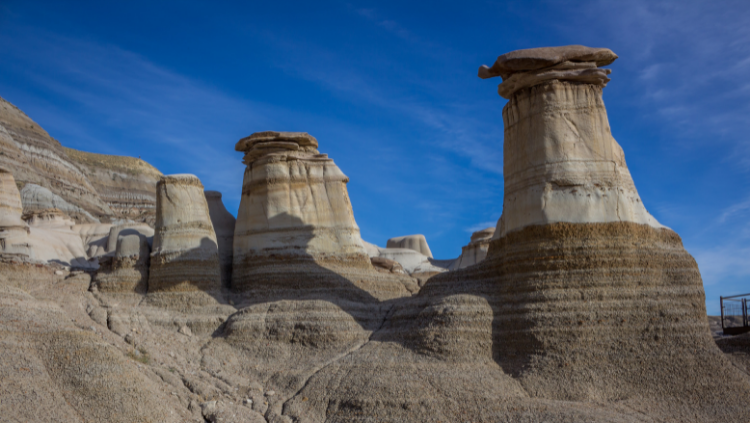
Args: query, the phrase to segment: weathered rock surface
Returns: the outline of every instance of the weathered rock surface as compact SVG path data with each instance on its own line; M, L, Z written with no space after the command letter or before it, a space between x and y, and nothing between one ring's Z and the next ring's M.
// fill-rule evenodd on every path
M30 231L26 222L22 220L22 206L19 192L12 174L7 170L0 168L0 252L4 254L17 254L28 257L32 254L28 243L28 236Z
M16 182L22 185L32 183L48 189L68 202L85 210L97 218L112 215L112 210L99 196L96 190L87 178L69 158L58 141L51 138L47 132L16 107L0 97L0 129L0 141L4 154L0 156L0 166L13 171Z
M125 219L137 222L144 222L153 227L155 221L156 199L156 185L162 175L157 169L139 158L98 154L80 151L62 147L72 162L78 166L92 184L103 201L105 201L113 212L111 219Z
M451 270L461 269L478 263L484 260L487 254L489 248L490 242L494 235L496 228L494 227L490 227L482 230L474 232L471 236L469 244L463 247L461 256L451 265Z
M146 294L148 286L148 281L150 258L150 248L146 236L139 234L117 236L117 244L114 254L98 260L100 267L95 275L94 282L100 292L121 293L131 293Z
M73 219L58 209L48 209L46 210L36 211L24 216L30 228L29 243L35 259L58 264L75 268L94 269L98 267L98 262L88 255L81 236Z
M233 255L233 244L236 218L227 211L222 201L222 194L217 191L205 191L205 195L209 210L210 217L217 238L221 269L222 287L228 289L231 283Z
M59 210L72 218L77 222L92 223L100 223L99 219L94 217L87 211L75 205L71 204L45 187L30 183L27 183L20 191L24 211L25 215L50 209L55 209Z
M503 118L505 122L504 159L505 194L502 219L498 224L496 238L527 226L559 222L630 222L646 224L657 228L662 226L645 210L627 167L622 149L612 137L600 86L588 83L573 83L557 78L550 81L518 90L503 109ZM559 48L563 55L566 48ZM609 61L617 56L608 56Z
M25 212L29 213L54 208L59 209L73 218L77 223L112 222L127 220L145 222L153 226L155 206L155 185L162 174L146 162L135 158L88 153L63 147L37 124L15 106L0 97L0 158L0 166L12 171L21 192Z
M221 298L221 278L218 247L202 185L199 179L193 175L179 174L163 176L157 185L157 202L156 225L150 262L148 289L149 294L166 293L184 293L195 294L182 297L178 295L170 298L184 298L188 301L204 302L212 297Z
M404 248L416 251L429 258L433 258L433 256L425 238L424 235L419 234L415 235L411 235L391 238L387 240L386 248Z

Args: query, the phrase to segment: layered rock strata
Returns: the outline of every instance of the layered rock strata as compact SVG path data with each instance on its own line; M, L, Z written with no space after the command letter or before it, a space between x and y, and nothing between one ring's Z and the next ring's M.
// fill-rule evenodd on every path
M144 222L153 227L155 221L156 199L156 185L163 173L139 158L90 153L62 147L66 154L84 173L92 184L101 198L109 206L113 213L112 219L125 219L137 222Z
M416 235L411 235L391 238L387 240L386 248L404 248L416 251L429 258L433 258L433 256L424 235L418 234Z
M117 244L113 255L109 255L99 260L100 267L95 275L94 282L100 292L115 293L129 293L146 294L149 274L150 250L147 238L140 234L117 236Z
M330 158L318 152L316 139L306 133L261 132L252 135L238 142L236 149L245 153L244 160L247 166L244 176L242 197L234 234L234 256L231 287L235 304L241 310L228 319L223 330L224 338L212 344L210 349L220 355L258 362L261 374L274 376L280 384L294 387L326 363L367 342L369 336L381 326L395 299L407 296L419 289L415 280L402 273L380 272L373 267L363 245L346 190L347 178Z
M417 351L451 360L467 360L467 356L491 357L533 397L543 400L609 403L664 421L743 421L750 418L750 411L744 400L750 392L749 380L736 372L711 339L707 323L703 288L696 261L685 251L678 235L657 223L644 209L626 169L622 151L610 134L599 84L564 80L553 79L514 91L503 112L505 127L505 208L485 260L478 265L433 277L410 303L398 308L386 326ZM506 56L534 64L548 53L533 51L527 55L522 50ZM566 56L567 48L551 49L550 63ZM577 56L576 60L597 64L596 59Z
M205 195L209 210L211 220L217 238L221 269L222 286L228 289L231 283L233 255L233 244L236 218L227 211L222 201L222 194L217 191L205 191Z
M157 184L157 196L156 225L150 262L148 285L148 294L167 293L187 293L204 294L217 298L221 297L221 280L218 247L202 185L199 179L193 175L179 174L163 176Z
M605 107L601 96L602 85L559 77L514 88L508 96L510 100L503 110L503 118L505 122L504 165L505 189L503 215L497 229L496 238L526 226L560 222L635 222L657 227L662 227L646 210L639 196L627 167L622 149L612 137ZM489 72L503 76L503 85L511 78L566 63L587 64L595 67L612 62L618 56L606 49L592 49L579 46L523 50L500 56Z
M11 169L17 182L23 185L29 183L38 185L48 189L68 202L82 208L96 218L112 215L112 210L100 197L86 176L70 159L58 141L54 139L35 122L19 109L1 97L0 99L0 146L5 154L0 155L0 166Z
M31 253L28 242L28 236L30 231L27 224L22 219L22 207L20 195L16 184L12 174L7 170L0 168L0 251L4 254L18 254L29 258Z
M382 278L373 268L363 244L353 213L346 186L348 179L327 155L318 153L318 141L309 134L267 131L256 133L239 141L234 149L244 153L243 161L247 166L244 175L242 197L235 228L232 279L232 289L239 292L258 289L265 283L285 289L299 284L298 279L306 272L332 274L323 267L333 269L333 274L352 274L360 288L344 281L333 283L337 278L323 278L318 286L311 282L308 288L323 289L330 285L351 289L354 296L389 298L402 296L407 293L402 283L368 282L368 278Z
M462 248L462 253L451 266L451 270L461 269L478 263L482 261L486 258L491 239L493 238L496 228L494 227L490 227L482 230L474 232L471 236L469 244L463 247Z

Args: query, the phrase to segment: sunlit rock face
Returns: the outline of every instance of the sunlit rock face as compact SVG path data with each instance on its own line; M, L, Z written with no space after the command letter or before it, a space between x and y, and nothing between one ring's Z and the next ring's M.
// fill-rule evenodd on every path
M661 225L645 210L627 167L622 149L612 136L602 96L602 88L607 84L609 71L598 67L612 62L618 57L608 49L596 49L580 46L521 50L500 56L492 68L480 67L480 77L502 76L501 95L510 100L503 110L505 125L504 148L504 167L505 189L502 225L498 224L495 239L527 226L558 222L630 222L647 224L658 229ZM525 79L528 75L546 75L550 77ZM591 75L603 76L595 81L588 79ZM523 81L507 87L513 81Z
M407 248L416 251L429 258L433 258L433 256L424 235L418 234L416 235L411 235L391 238L387 240L386 248Z
M461 269L478 263L482 261L486 258L490 242L495 232L495 227L490 227L479 231L474 232L471 236L469 244L463 247L461 256L452 263L451 270Z
M598 54L616 58L609 50L573 47L516 51L500 58L503 80L528 81L500 93L510 99L502 112L505 126L504 210L484 260L476 265L432 277L423 288L390 316L383 330L398 332L403 342L428 355L464 362L491 356L533 399L617 404L660 421L744 421L750 417L746 399L750 392L750 383L732 367L713 342L707 325L703 286L696 262L685 250L678 235L652 219L641 202L626 167L623 151L612 138L601 94L604 82L573 78L565 72L552 79L529 78L568 60L575 66L601 66ZM594 58L568 51L594 51Z
M0 168L0 252L11 254L19 254L27 257L31 254L28 243L28 238L29 230L28 226L22 219L22 207L20 195L15 181L13 175L7 170Z
M193 175L180 174L163 176L157 185L157 201L156 224L150 263L148 286L148 293L163 293L200 292L216 294L221 291L221 280L218 247L202 185L199 179Z
M290 263L289 260L310 260L319 265L340 267L342 272L373 271L356 223L346 187L348 179L327 155L318 153L318 140L306 133L278 132L269 131L256 133L239 141L235 149L244 153L244 162L247 166L244 175L242 197L235 227L232 282L232 289L239 291L250 289L257 283L257 272L276 261ZM371 287L387 297L403 295L403 287L384 285Z

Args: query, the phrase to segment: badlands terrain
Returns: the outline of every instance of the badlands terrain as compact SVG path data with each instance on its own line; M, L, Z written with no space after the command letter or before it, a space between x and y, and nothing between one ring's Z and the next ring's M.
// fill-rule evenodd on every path
M616 55L609 49L570 46L513 51L478 69L480 78L502 77L497 91L504 100L504 208L497 225L474 233L455 260L435 260L423 235L395 236L382 247L362 240L347 192L347 177L310 133L258 131L236 143L237 159L246 164L237 218L224 207L220 192L206 190L194 174L165 175L141 159L100 155L65 148L18 108L0 98L0 415L3 421L26 422L750 422L750 334L722 338L706 315L703 285L697 265L678 235L648 213L630 176L623 150L612 136L602 96Z

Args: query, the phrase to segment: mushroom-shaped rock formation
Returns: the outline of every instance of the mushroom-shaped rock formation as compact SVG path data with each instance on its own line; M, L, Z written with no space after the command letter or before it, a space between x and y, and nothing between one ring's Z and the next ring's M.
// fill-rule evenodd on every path
M4 169L0 168L0 252L6 254L18 254L24 256L29 257L31 253L28 242L29 229L27 224L22 219L22 205L20 195L12 173Z
M678 235L655 221L642 205L626 167L623 152L610 133L600 82L567 79L564 75L514 90L503 110L505 168L504 211L485 260L477 265L433 277L408 304L398 308L383 328L401 332L404 339L420 351L453 360L465 361L490 355L506 372L517 380L531 397L546 401L555 400L613 404L656 420L707 422L750 420L746 399L750 394L750 383L723 356L709 334L701 277L695 261L685 250ZM568 47L510 53L499 63L520 63L516 69L509 65L511 76L539 71L538 62L550 67L572 58L574 63L603 64L616 57L602 50L603 62L596 56L567 56Z
M503 110L505 124L504 157L505 192L503 214L495 235L498 238L527 226L560 222L583 223L627 222L650 225L655 228L662 227L646 210L639 196L627 167L622 149L612 136L601 93L603 85L588 80L572 79L551 69L550 78L519 85L501 95L510 100ZM500 89L514 77L520 78L568 63L576 66L591 65L595 71L603 71L595 67L613 62L618 57L608 49L596 49L580 46L520 50L500 56L494 66L484 71L491 76L501 75L504 79Z
M553 80L583 83L600 87L604 87L610 80L608 76L612 70L598 68L610 64L619 57L607 48L593 48L577 45L572 46L536 48L515 51L499 56L491 68L483 64L479 69L479 77L484 79L498 76L502 76L503 82L498 88L498 93L508 100L518 90Z
M218 247L202 185L197 176L185 174L162 176L157 185L157 196L156 225L150 262L148 285L149 296L153 303L157 302L168 307L181 304L170 304L174 301L200 304L207 300L209 295L217 299L221 297L221 280ZM174 295L151 295L153 294L176 294Z
M495 227L490 227L479 231L474 232L471 236L469 244L463 247L461 256L455 260L451 267L451 270L461 269L478 263L482 261L486 258L491 239L492 239L496 229Z
M407 248L416 251L429 258L433 258L433 256L424 235L418 234L416 235L411 235L391 238L387 240L386 248Z
M403 284L390 278L390 282L372 280L385 278L372 267L355 221L346 186L348 179L330 158L318 152L316 139L307 133L266 131L253 134L239 141L234 149L244 152L245 169L241 202L235 227L232 278L231 288L237 292L245 292L277 286L284 289L299 285L302 274L335 274L352 276L355 283L343 282L338 288L352 289L352 295L374 296L382 299L399 297L407 294ZM312 280L307 288L321 289L333 282L336 277L317 285Z
M231 281L233 254L233 244L235 225L236 220L232 214L227 211L222 201L222 194L217 191L212 191L206 190L205 195L213 227L217 238L221 269L222 287L229 288Z
M341 354L364 344L382 325L395 300L410 295L418 290L417 281L401 272L379 271L371 263L359 234L346 188L347 178L332 160L317 151L317 140L305 133L261 132L241 140L235 149L244 152L245 169L241 201L235 227L231 292L234 304L240 311L232 315L223 326L223 337L216 339L206 348L223 356L237 356L239 360L259 363L264 372L279 372L278 385L301 387L300 383L329 361L335 361Z

